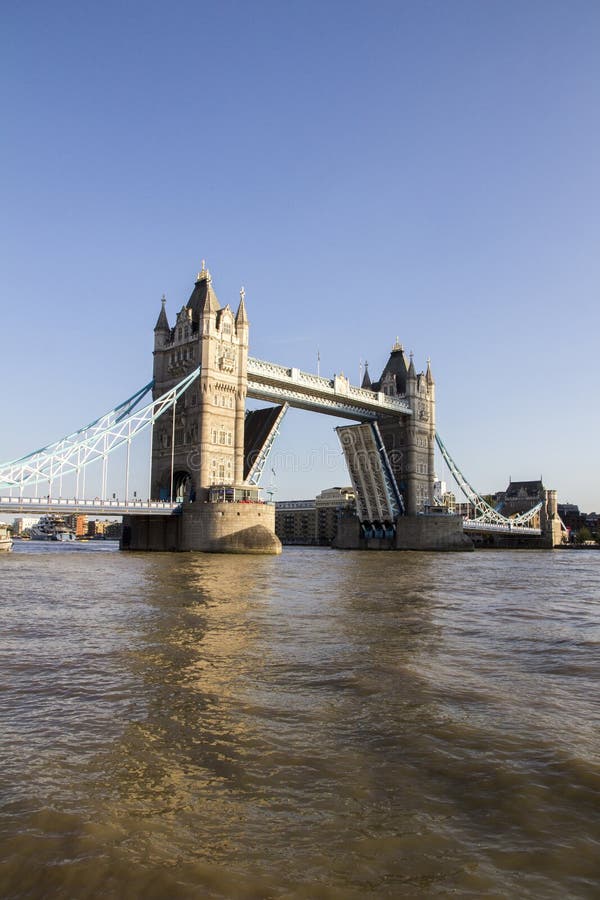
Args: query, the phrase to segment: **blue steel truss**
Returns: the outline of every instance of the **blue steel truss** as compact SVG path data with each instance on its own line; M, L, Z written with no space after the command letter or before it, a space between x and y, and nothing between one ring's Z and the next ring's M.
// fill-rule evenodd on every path
M106 427L129 416L135 408L141 401L154 388L154 379L109 412L74 432L46 446L17 459L0 464L0 483L2 471L8 466L22 464L26 461L45 453L50 453L54 450L66 445L67 442L74 441L93 429Z
M287 400L282 406L280 411L262 448L250 470L246 479L247 484L258 485L277 436L279 435L281 423L289 407Z
M101 460L105 463L109 455L126 443L128 447L133 438L150 426L163 414L174 407L178 399L200 375L199 367L170 390L138 411L134 408L153 386L151 382L106 414L83 428L41 449L16 460L0 465L0 486L22 490L26 485L39 482L52 484L55 479L72 474L78 476L92 463Z
M371 423L371 428L374 437L375 443L380 459L383 477L386 487L389 502L395 518L399 515L404 515L405 510L403 498L400 492L394 475L391 466L380 431L377 423Z
M457 484L476 512L476 516L472 521L490 525L515 526L526 526L542 508L543 502L539 503L529 510L513 517L504 516L494 508L472 487L450 455L437 432L436 433L436 442L449 469Z

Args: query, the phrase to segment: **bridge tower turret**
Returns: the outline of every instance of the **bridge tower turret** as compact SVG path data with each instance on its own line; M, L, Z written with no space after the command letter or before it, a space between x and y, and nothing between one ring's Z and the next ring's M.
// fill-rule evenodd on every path
M249 324L245 304L245 291L243 286L240 291L240 300L235 319L235 330L238 342L238 389L236 395L235 440L235 453L234 474L236 484L242 484L244 477L244 446L245 404L247 392L247 373L249 338Z
M171 337L171 331L166 312L166 298L164 294L161 299L161 308L154 330L154 353L153 376L156 381L163 381L165 374L163 370L164 354L161 352L169 342Z
M154 369L154 396L158 397L197 367L201 368L200 378L184 393L173 414L164 416L154 425L152 463L152 498L157 499L184 498L194 500L205 500L211 485L240 485L243 480L244 431L249 325L242 291L236 315L228 305L221 307L213 287L210 273L203 262L190 297L178 314L173 328L169 327L164 301L155 330Z
M433 503L435 431L435 385L429 359L425 373L416 373L412 352L408 363L402 346L397 339L379 381L372 384L372 389L390 396L404 397L408 402L413 414L402 419L387 417L380 418L379 426L397 483L404 498L405 510L408 515L415 515Z
M540 524L543 537L547 546L552 547L560 546L563 542L563 534L561 521L558 512L557 490L545 489L543 496L543 503L540 513Z

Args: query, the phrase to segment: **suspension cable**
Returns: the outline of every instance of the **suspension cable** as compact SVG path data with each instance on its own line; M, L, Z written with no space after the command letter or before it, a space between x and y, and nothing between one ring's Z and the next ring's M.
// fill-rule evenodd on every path
M150 426L174 405L178 399L199 376L199 367L168 391L139 410L135 411L135 406L152 386L152 382L105 415L61 440L16 460L0 465L0 484L9 487L23 486L33 481L47 481L83 470L90 464L100 459L105 464L107 457L125 442L133 438Z
M519 525L526 525L543 506L542 500L529 510L511 518L502 515L496 510L473 488L452 458L440 437L436 431L436 442L449 469L454 479L461 490L478 514L476 517L488 523Z

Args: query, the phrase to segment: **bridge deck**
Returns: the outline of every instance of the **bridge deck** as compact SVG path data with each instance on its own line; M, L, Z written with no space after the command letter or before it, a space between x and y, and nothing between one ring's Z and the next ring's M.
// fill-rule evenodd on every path
M179 512L182 506L182 502L132 500L128 501L119 500L47 498L9 497L0 497L0 514L39 516L50 513L61 515L72 514L117 516L128 515L138 515L169 516Z
M480 522L476 519L463 519L463 530L471 531L489 532L511 534L524 534L541 536L542 532L540 528L536 528L520 525L507 523L506 525L497 523Z

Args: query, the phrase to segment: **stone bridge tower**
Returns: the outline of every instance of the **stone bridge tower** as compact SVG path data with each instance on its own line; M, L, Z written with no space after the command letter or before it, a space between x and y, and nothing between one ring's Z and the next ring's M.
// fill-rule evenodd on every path
M135 550L166 550L238 553L276 554L281 552L281 544L275 533L274 505L260 501L257 487L244 480L248 343L249 328L243 290L235 314L229 305L221 306L214 291L210 274L203 263L188 301L180 310L172 327L167 318L165 297L154 330L154 399L158 398L200 367L200 375L179 398L175 407L155 421L152 437L151 500L177 501L178 506L168 513L124 516L121 548Z
M428 359L426 371L417 374L411 353L408 361L401 344L396 340L387 363L378 382L372 383L366 369L362 386L392 397L402 397L407 399L413 414L402 419L382 417L378 423L396 480L404 499L406 515L414 515L423 511L425 507L433 504L433 489L435 477L434 451L435 447L435 384Z
M186 390L172 414L167 413L155 423L153 434L151 490L153 499L184 498L190 500L206 500L211 484L242 486L244 473L244 431L249 327L242 288L236 314L228 305L221 307L213 288L210 274L203 263L189 300L178 313L173 328L169 325L164 300L154 331L154 398L158 397L200 365L200 378Z

